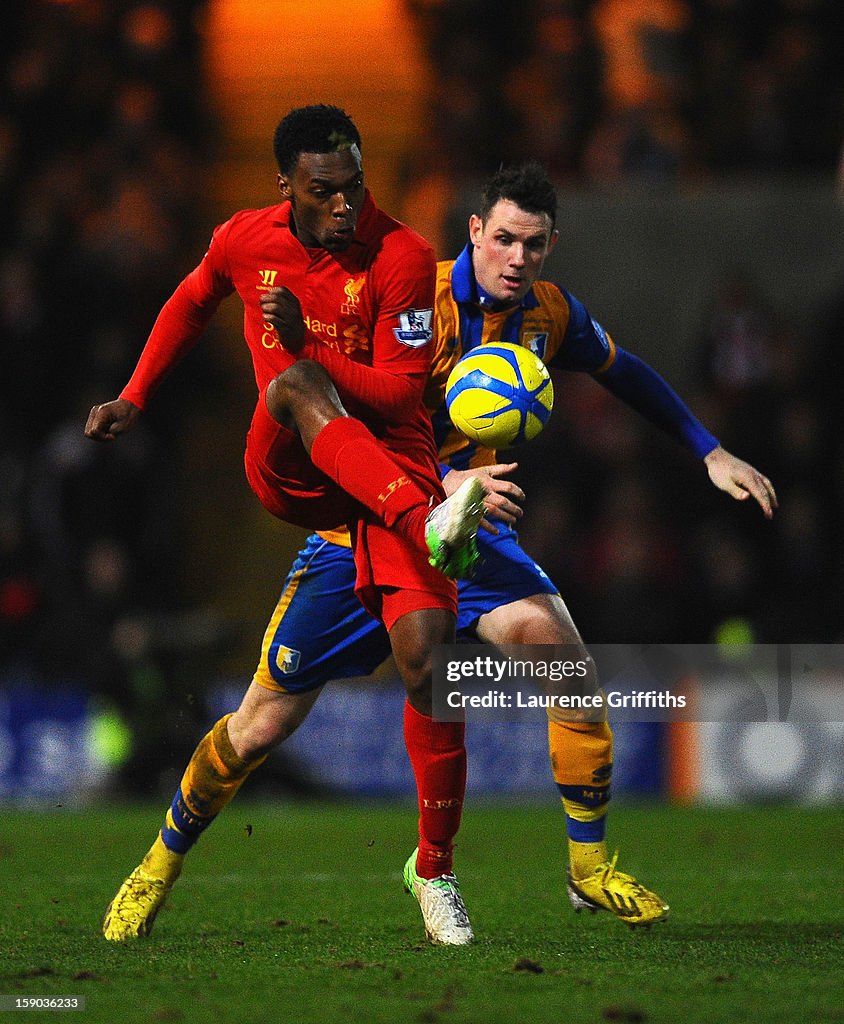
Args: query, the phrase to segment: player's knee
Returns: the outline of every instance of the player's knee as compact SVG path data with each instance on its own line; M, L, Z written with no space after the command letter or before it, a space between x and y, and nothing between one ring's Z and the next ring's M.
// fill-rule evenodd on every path
M310 451L314 438L331 420L347 415L327 371L318 363L308 360L299 360L271 381L265 393L266 406L271 416L284 427L299 434L306 450Z
M421 646L395 653L397 666L405 686L409 702L415 709L427 714L431 706L432 688L432 666L430 649Z
M257 704L244 702L229 720L228 727L229 737L238 756L248 762L265 755L276 746L289 737L298 725L298 721L282 713L280 703L273 701Z
M506 636L506 643L515 645L540 644L565 648L565 658L578 664L578 684L584 687L584 692L592 692L598 688L598 675L595 663L576 631L557 616L554 611L543 606L539 606L528 609L523 609L521 615L509 625Z
M551 644L558 645L571 643L572 638L552 612L542 606L525 606L520 608L520 614L508 624L506 642L512 644Z
M298 360L271 381L266 390L266 404L271 415L280 422L296 413L297 409L304 403L313 401L314 396L327 394L332 385L327 371L319 364L311 360Z
M396 664L406 688L409 704L421 714L430 716L432 703L432 650L436 645L454 643L454 616L443 608L417 610L399 617L390 630L390 641Z

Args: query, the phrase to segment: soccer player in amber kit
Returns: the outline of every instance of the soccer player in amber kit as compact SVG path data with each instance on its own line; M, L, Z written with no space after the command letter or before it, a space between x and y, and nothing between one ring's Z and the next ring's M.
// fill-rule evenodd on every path
M364 186L358 130L343 110L320 104L292 111L279 123L274 140L281 205L239 212L216 230L207 253L163 307L132 377L118 399L93 407L84 432L93 440L112 441L131 428L172 365L197 341L220 301L236 290L244 304L244 334L251 353L259 395L246 443L245 469L251 487L269 512L290 523L320 529L348 522L354 545L357 597L385 626L407 693L403 729L420 799L419 844L408 862L428 937L439 943L466 944L473 935L452 868L452 849L462 810L466 767L462 725L431 719L431 649L436 644L454 642L457 587L449 577L469 573L476 558L475 535L482 513L483 487L475 478L444 502L431 424L421 400L430 368L435 261L426 241L378 209ZM250 728L274 693L251 692L251 702L215 725L194 752L156 841L110 903L103 926L106 938L117 942L146 934L182 867L185 853L265 755ZM289 694L285 713L300 722L314 701L314 694Z
M487 514L496 521L498 533L479 532L480 565L472 578L459 581L458 633L493 645L532 644L565 645L574 658L595 667L557 586L520 546L514 528L520 515L521 490L505 477L515 466L496 464L496 453L466 439L450 422L444 400L446 378L461 356L479 346L504 341L528 347L550 366L588 374L675 439L703 463L714 486L738 500L754 499L768 520L778 504L773 486L764 475L720 446L663 378L636 356L619 347L576 297L540 277L545 259L558 240L556 194L541 165L530 163L500 170L487 181L478 210L469 220L469 242L457 259L439 262L434 310L434 360L425 400L431 413L447 494L475 474L485 480ZM264 640L261 660L251 688L317 693L329 679L370 673L389 653L386 636L355 602L349 539L339 531L321 531L308 539L287 579ZM569 721L560 713L549 715L548 738L552 772L563 804L568 842L567 895L575 910L607 911L630 926L648 926L667 917L668 903L628 873L621 871L607 847L606 828L611 789L613 736L608 721ZM300 723L286 718L284 701L263 703L265 718L252 726L265 743L281 743ZM293 665L279 655L287 649L298 653ZM321 627L316 635L308 623L316 611Z
M591 665L584 644L554 583L521 548L513 528L521 515L522 490L505 476L516 466L495 464L495 453L470 442L451 427L444 404L444 384L453 365L467 350L503 340L530 347L552 366L588 373L669 433L702 460L714 485L737 499L753 498L770 519L777 501L771 482L751 466L722 449L656 372L616 345L576 297L539 278L546 256L557 240L555 193L541 166L532 164L500 171L488 181L478 211L470 220L470 242L457 259L439 263L435 303L433 371L425 401L433 416L446 493L455 492L473 475L485 480L485 509L498 531L477 534L482 560L472 579L459 581L458 629L461 635L495 644L576 644ZM389 654L389 638L383 627L369 616L354 595L355 565L347 530L321 530L309 538L290 571L268 626L256 674L228 728L256 757L287 738L301 723L326 681L370 672ZM628 925L648 925L667 916L667 903L629 874L619 870L608 852L605 835L612 769L612 734L607 722L578 722L553 716L547 729L552 770L563 802L568 838L568 897L575 909L606 910ZM410 861L405 869L405 885L414 892L420 886Z

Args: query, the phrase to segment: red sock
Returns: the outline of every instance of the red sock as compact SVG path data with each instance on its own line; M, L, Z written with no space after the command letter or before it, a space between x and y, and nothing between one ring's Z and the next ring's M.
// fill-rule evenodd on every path
M313 463L349 494L381 518L388 527L394 527L424 548L424 525L429 506L428 496L406 475L390 456L389 451L376 439L362 422L350 417L338 417L327 424L314 438L310 453Z
M464 742L465 725L461 722L438 722L419 713L406 702L404 709L404 732L406 747L416 780L420 812L419 827L420 840L416 871L422 878L431 878L450 872L452 868L453 839L459 828L466 782L466 752Z

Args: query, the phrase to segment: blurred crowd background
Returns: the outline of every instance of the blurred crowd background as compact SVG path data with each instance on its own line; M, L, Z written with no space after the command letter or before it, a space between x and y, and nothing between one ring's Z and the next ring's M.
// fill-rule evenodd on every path
M218 213L207 201L221 138L203 31L213 0L6 0L0 48L0 185L0 687L84 691L131 723L135 736L132 777L168 743L184 748L183 727L215 674L250 674L270 599L264 591L242 597L242 609L214 596L224 593L223 556L208 541L208 509L195 464L214 469L210 454L197 454L210 407L224 424L227 408L248 406L248 380L231 383L230 364L213 336L188 359L133 435L104 448L82 438L89 406L118 395L160 306L200 254ZM518 453L521 483L530 496L523 543L556 580L588 642L841 641L844 482L840 390L843 377L844 281L811 309L771 293L751 253L726 252L683 362L688 400L729 449L759 466L776 484L782 505L774 523L712 491L701 469L588 380L559 381L561 400L546 437ZM844 65L838 0L536 0L491 6L478 0L405 0L395 5L427 69L421 126L398 167L405 220L432 233L443 256L463 246L463 224L454 218L489 170L530 157L544 161L565 195L585 191L612 197L675 195L738 181L751 188L782 181L835 193L844 131ZM226 473L239 480L239 423ZM179 715L153 713L170 699ZM291 105L274 96L274 117ZM223 520L221 533L249 527ZM278 555L279 586L289 557Z
M436 69L436 86L430 99L432 156L449 175L475 175L532 152L562 181L603 185L635 181L659 184L735 172L746 175L820 171L834 165L841 142L841 87L839 8L829 0L573 0L530 0L523 4L501 4L492 18L482 0L407 0L415 14L427 58Z

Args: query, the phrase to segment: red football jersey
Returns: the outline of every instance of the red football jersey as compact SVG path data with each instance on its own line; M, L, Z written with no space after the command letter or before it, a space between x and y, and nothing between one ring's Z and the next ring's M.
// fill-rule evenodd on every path
M175 362L196 342L220 301L236 290L244 304L244 335L250 350L259 392L295 359L283 348L271 324L265 321L258 301L261 293L283 284L298 297L306 324L306 340L331 348L352 361L399 376L429 372L432 355L432 314L436 269L434 253L425 239L377 208L368 192L349 248L340 254L304 247L290 229L290 203L239 212L215 230L208 250L199 266L189 274L163 308L132 377L121 395L141 408ZM357 401L355 395L338 387L343 403L395 452L422 452L436 460L432 430L422 402L399 422L385 419Z

